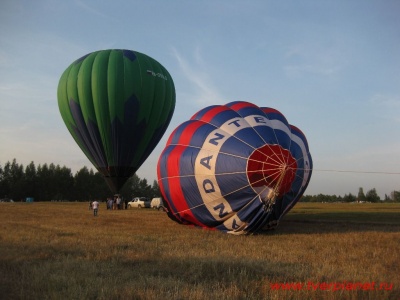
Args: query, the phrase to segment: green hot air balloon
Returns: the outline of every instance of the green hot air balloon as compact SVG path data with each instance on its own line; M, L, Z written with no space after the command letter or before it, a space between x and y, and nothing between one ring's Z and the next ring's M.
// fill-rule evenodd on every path
M62 117L69 131L82 150L99 172L103 174L112 192L118 192L124 184L138 169L151 153L167 129L175 108L175 90L173 81L167 70L159 62L144 54L129 50L112 49L99 51L87 54L74 62L65 70L60 79L57 92L59 109Z

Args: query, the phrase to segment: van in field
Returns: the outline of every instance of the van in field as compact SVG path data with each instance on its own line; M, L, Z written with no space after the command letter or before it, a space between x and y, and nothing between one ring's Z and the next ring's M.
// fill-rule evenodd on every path
M155 197L157 198L153 198L150 203L150 207L154 209L163 210L164 208L163 202L161 197Z

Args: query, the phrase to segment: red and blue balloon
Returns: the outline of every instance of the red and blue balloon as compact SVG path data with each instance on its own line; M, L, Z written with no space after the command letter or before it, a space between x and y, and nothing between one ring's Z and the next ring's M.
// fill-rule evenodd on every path
M181 124L172 132L160 157L157 168L158 181L171 218L179 223L219 230L234 234L247 234L276 227L280 220L295 204L303 194L310 180L312 171L312 160L305 135L297 127L290 125L284 116L275 109L257 106L248 102L232 102L225 105L216 105L205 108L196 113L191 119Z

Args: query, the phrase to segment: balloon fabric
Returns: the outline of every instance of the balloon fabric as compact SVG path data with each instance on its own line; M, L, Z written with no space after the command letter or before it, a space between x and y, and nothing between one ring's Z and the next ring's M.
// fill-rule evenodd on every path
M199 111L189 120L181 124L172 132L158 161L157 174L161 192L165 200L170 218L180 223L218 230L233 234L250 234L265 229L275 228L281 219L295 204L303 194L310 180L312 171L312 160L305 135L297 127L290 125L284 116L276 109L260 107L248 102L237 101L226 104L207 107Z
M69 131L82 150L99 172L103 174L110 188L114 193L120 190L129 177L133 175L151 153L167 129L175 108L175 90L173 81L169 73L162 65L152 58L146 55L135 51L118 49L110 49L90 53L73 62L63 73L59 81L57 94L60 113Z

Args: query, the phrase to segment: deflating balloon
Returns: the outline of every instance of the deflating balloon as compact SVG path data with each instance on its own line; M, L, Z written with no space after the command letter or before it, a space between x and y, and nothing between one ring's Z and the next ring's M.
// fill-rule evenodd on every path
M103 174L112 191L117 192L124 184L128 178L134 174L150 154L161 138L169 124L175 108L175 90L173 81L167 70L157 61L146 55L135 51L125 50L103 50L88 54L72 63L61 76L58 87L58 103L61 115L69 131L77 143L99 172Z
M306 138L298 128L289 124L284 116L275 109L257 106L247 102L233 102L222 106L218 105L208 107L201 110L190 119L177 127L170 136L158 162L157 172L160 189L168 207L168 215L179 223L188 224L235 234L245 234L276 227L282 216L288 212L302 196L310 180L312 171L312 161Z

